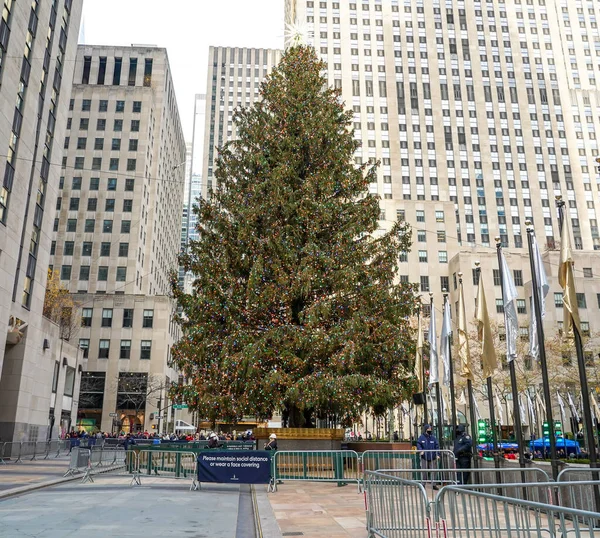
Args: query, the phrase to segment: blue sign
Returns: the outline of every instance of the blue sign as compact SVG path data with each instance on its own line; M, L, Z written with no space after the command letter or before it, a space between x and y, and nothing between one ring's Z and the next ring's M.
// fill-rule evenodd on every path
M207 450L199 452L197 463L199 482L255 484L268 484L271 476L271 453L267 451L221 451Z

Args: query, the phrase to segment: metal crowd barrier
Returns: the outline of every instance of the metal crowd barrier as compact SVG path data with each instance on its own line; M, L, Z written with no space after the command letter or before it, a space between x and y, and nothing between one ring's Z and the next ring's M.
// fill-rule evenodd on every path
M69 476L73 476L76 474L86 472L90 465L90 451L91 450L77 447L71 450L69 463L69 467L67 471L63 476L65 477Z
M425 489L420 483L373 471L365 471L364 476L366 509L367 513L367 529L369 537L396 538L413 538L417 536L431 536L432 525L431 510Z
M376 471L382 469L420 469L426 464L428 454L433 454L438 457L432 457L433 467L439 469L452 469L456 467L456 460L454 454L451 450L427 450L423 451L405 450L375 451L369 450L362 453L361 457L362 467L362 471ZM421 458L421 454L426 457Z
M361 474L358 454L354 451L345 450L341 451L276 451L272 458L272 471L271 482L269 486L269 491L276 491L278 482L285 480L293 480L335 482L339 484L356 483L359 493L361 485Z
M505 536L524 538L545 536L554 537L600 537L600 513L580 510L508 497L486 492L476 491L456 486L448 486L441 490L435 502L437 521L445 536L455 538L467 536L471 538ZM540 487L536 484L515 484L513 486Z
M148 476L178 479L183 478L191 478L192 482L190 490L198 490L197 471L197 456L195 452L173 451L141 450L137 453L136 460L136 469L132 482L141 485L141 476L145 475Z

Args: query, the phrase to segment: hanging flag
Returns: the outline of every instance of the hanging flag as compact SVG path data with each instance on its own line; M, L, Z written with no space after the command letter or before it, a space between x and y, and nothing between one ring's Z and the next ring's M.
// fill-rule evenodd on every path
M522 424L528 424L527 418L523 404L522 403L521 396L519 393L518 398L519 409L521 421Z
M496 391L496 398L497 412L499 425L501 425L502 426L504 422L502 406L498 393Z
M535 236L532 237L532 247L534 266L539 292L541 316L543 321L545 317L545 299L549 290L549 284L541 256L540 250ZM539 359L539 344L537 332L537 325L536 312L534 306L534 297L533 292L530 298L530 345L529 354L535 359Z
M466 394L465 396L465 391L463 390L457 402L460 405L467 405Z
M518 335L518 320L516 304L516 300L518 296L512 275L503 252L501 250L502 278L503 298L506 338L507 352L507 360L510 364L516 357L517 353L516 347Z
M564 402L559 392L557 390L557 397L561 413L562 423L563 421L563 428L566 424L566 415L565 411Z
M568 225L569 221L568 215L564 214L561 237L561 251L558 280L560 285L563 289L563 303L564 309L563 320L564 332L567 336L571 335L574 327L581 335L580 322L573 270L573 264L574 262L571 249L569 227Z
M429 408L430 412L431 420L430 424L433 425L434 423L434 404L433 397L431 389L428 393L430 402Z
M530 396L529 392L526 392L526 395L528 403L530 418L532 427L536 427L537 422L536 415L533 403Z
M410 414L410 411L409 411L404 403L401 404L401 409L403 416L406 416Z
M442 401L443 415L445 423L450 423L449 414L449 407L446 399L443 393L442 392L441 401Z
M429 369L430 373L429 380L429 387L439 382L439 366L437 342L437 332L435 314L435 310L431 304L430 323L428 337L428 341L430 348L430 364Z
M545 404L542 399L539 392L537 393L536 394L536 400L539 407L541 408L544 415L546 414L546 408Z
M464 296L462 280L459 287L458 304L457 337L458 343L458 356L460 363L460 370L459 375L464 378L473 381L474 379L472 370L467 329L467 325Z
M477 403L477 400L474 396L473 401L476 418L478 420L482 419L481 418L481 414Z
M420 312L418 316L417 343L414 373L418 383L417 392L422 394L424 390L423 367L423 332L421 315Z
M592 415L594 416L596 423L597 424L600 419L600 408L597 401L596 396L593 391L590 395L590 401L592 405L592 411L593 411Z
M497 358L491 328L485 296L481 273L480 272L479 277L477 299L475 317L478 322L478 338L482 346L481 356L483 373L483 377L486 379L492 376L497 367Z
M580 417L577 411L577 409L570 393L567 393L568 398L568 402L570 410L572 416L575 420L577 424L579 423L580 419Z
M445 300L443 308L443 318L440 342L440 359L443 365L444 372L443 373L443 383L446 387L450 385L450 341L451 331L450 308L449 301Z

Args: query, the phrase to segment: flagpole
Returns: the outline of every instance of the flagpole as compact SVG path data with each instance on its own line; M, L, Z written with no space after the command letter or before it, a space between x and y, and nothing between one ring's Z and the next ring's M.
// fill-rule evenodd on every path
M435 384L436 390L437 420L438 439L440 448L444 448L443 426L442 419L441 389L439 379L439 360L437 356L435 360L438 360L438 380ZM430 313L433 317L434 313L434 308L433 293L430 292ZM429 336L437 339L437 335L433 334ZM433 409L432 411L432 419L433 417ZM431 363L430 365L430 371L431 369Z
M492 435L493 450L494 464L496 468L500 468L500 461L498 440L494 404L493 397L494 393L493 392L492 377L488 376L486 379L487 390L489 411L491 425ZM481 275L481 271L480 262L475 262L478 284L480 283ZM501 478L498 474L498 480L501 484ZM482 298L478 296L478 302L482 300Z
M585 430L587 438L590 439L588 451L589 455L590 467L597 468L597 453L591 413L588 381L585 366L585 361L582 342L579 325L576 323L572 312L570 312L575 342L581 388L583 401ZM556 196L556 204L558 211L559 229L562 237L562 232L564 224L564 216L563 211L565 203L562 199L562 196ZM600 511L600 492L597 486L594 489L596 505L596 509ZM598 480L598 473L593 473L593 480ZM564 248L561 241L561 253ZM564 323L565 328L568 325Z
M513 401L513 416L515 435L518 445L519 461L520 467L525 468L525 462L523 444L524 442L522 432L522 428L518 398L518 392L515 365L515 359L510 360L507 352L507 359L509 364L509 368L511 384L511 389ZM502 252L501 237L496 237L496 244L499 266L500 279L503 301L505 296L504 265L502 261ZM506 323L506 314L505 316L505 326L507 342L507 348L510 337L508 323ZM504 305L505 310L507 305Z
M448 351L449 373L451 408L451 438L454 439L457 425L457 417L455 396L454 373L454 369L452 357L452 331L447 334L448 342L447 346ZM444 303L444 307L449 306L448 301L448 294L447 290L443 290Z
M469 417L471 424L471 436L476 447L477 445L477 430L475 412L475 408L472 380L467 377L467 387L469 411ZM462 295L464 305L464 303L463 272L458 272L460 291ZM479 461L477 455L478 453L476 449L473 460L475 469L479 467ZM464 311L458 313L462 316L466 315Z
M545 348L545 339L542 315L540 289L541 284L538 280L538 270L536 269L535 258L533 249L534 231L531 221L527 220L526 224L532 283L532 294L536 324L537 340L539 348L539 353L544 399L546 403L546 420L548 424L549 432L550 455L553 479L556 480L559 472L556 451L556 444L550 387L549 382L547 360ZM545 443L542 431L542 441L545 452ZM530 339L534 336L530 334Z
M423 398L423 423L425 424L427 421L428 412L427 407L427 400L425 378L425 366L423 358L423 351L421 348L421 386ZM422 312L422 307L421 298L419 297L418 315L419 321L419 330L423 331L422 330L422 322L421 318Z

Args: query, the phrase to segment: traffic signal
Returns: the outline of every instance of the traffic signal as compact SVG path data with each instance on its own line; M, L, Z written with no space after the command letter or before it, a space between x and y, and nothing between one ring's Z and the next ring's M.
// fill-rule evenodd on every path
M478 422L477 428L478 442L480 444L484 444L488 442L487 429L487 425L485 420L481 419Z
M549 437L550 435L549 423L546 421L544 421L542 430L543 432L543 437Z
M563 423L559 421L555 421L555 427L554 425L555 432L555 436L563 436L562 424Z

